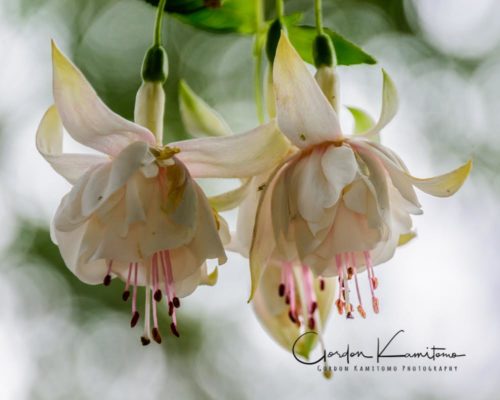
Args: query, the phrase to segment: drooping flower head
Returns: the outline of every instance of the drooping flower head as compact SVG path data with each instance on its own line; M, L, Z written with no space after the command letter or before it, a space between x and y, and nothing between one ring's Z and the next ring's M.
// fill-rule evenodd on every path
M115 276L125 282L123 300L131 298L132 308L131 326L136 326L140 316L137 306L138 287L144 287L145 305L143 345L150 343L150 331L157 342L161 341L156 306L165 295L173 334L178 336L176 310L180 305L180 298L188 295L200 284L215 284L217 270L208 275L206 259L216 259L220 265L226 261L222 242L229 239L225 222L209 204L194 177L246 177L268 169L286 149L286 142L273 125L264 125L245 134L233 136L229 141L224 138L200 139L162 145L164 94L161 82L143 82L136 99L135 123L120 117L104 104L80 71L53 45L53 80L54 102L43 118L37 133L37 148L53 168L73 185L71 191L63 198L54 218L51 231L66 264L76 276L86 283L108 285ZM78 142L101 154L63 154L62 149L63 127ZM150 330L151 307L153 326Z
M402 160L391 150L372 140L393 118L397 110L397 93L387 73L383 74L383 103L379 120L361 135L345 136L340 127L336 111L306 67L286 36L282 34L277 50L273 73L278 127L299 150L273 170L260 196L250 254L252 281L252 297L258 289L267 268L274 266L282 270L282 278L274 290L275 296L281 295L288 282L287 278L290 264L309 270L318 278L338 276L339 288L336 304L340 314L345 311L348 318L352 318L355 302L360 315L365 317L366 313L359 287L358 273L367 270L374 313L379 312L379 301L375 293L378 283L373 267L391 258L399 242L412 236L411 214L421 214L421 208L414 187L434 196L447 197L456 192L465 180L471 167L471 161L449 173L429 179L419 179L410 175ZM351 292L348 286L354 286L356 296ZM292 305L289 311L295 316Z
M270 260L261 280L261 284L256 292L253 304L256 315L265 329L281 346L290 351L299 336L309 329L321 332L327 320L333 301L336 284L334 278L315 279L310 269L291 262L286 263L282 269L280 260ZM295 146L290 143L286 153L264 172L243 181L239 187L229 192L209 198L209 202L219 211L225 211L239 206L237 231L231 235L231 242L225 247L247 257L249 251L258 202L266 182L274 169L288 157L296 152ZM182 118L188 132L193 136L232 136L232 131L219 114L194 93L185 82L180 82L179 100ZM322 337L311 335L295 344L295 353L306 357ZM275 295L277 286L279 290L279 297ZM301 319L306 324L301 324Z

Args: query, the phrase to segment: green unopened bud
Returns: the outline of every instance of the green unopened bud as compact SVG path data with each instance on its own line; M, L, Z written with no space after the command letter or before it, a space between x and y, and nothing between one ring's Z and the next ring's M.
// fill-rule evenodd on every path
M179 84L179 101L181 117L187 132L194 137L219 136L227 136L233 133L222 117L213 109L190 88L187 83L181 80Z
M159 45L154 45L149 48L144 58L142 69L142 77L144 81L155 82L159 82L163 83L166 81L168 74L168 59L167 54L163 47Z
M324 33L317 35L314 40L313 45L313 55L314 61L316 68L323 66L336 66L337 63L335 51L332 40L330 36Z
M266 44L266 54L269 61L272 64L274 60L279 40L280 40L281 34L282 29L284 28L279 18L272 22L268 30Z

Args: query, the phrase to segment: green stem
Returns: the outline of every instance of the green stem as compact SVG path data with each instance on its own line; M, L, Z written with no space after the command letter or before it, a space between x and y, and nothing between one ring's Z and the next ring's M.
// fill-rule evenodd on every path
M160 0L158 5L155 23L154 34L154 45L159 46L161 45L161 34L162 22L166 0Z
M281 20L283 18L284 14L284 5L283 0L276 0L276 14L277 18Z
M318 34L322 34L323 32L322 12L322 4L321 0L315 0L315 13L316 29Z
M265 28L263 4L263 0L256 0L256 30L253 53L255 62L254 73L254 86L255 100L258 120L261 125L264 121L264 115L263 98L262 83L261 79L262 75L262 64L263 42L263 36Z

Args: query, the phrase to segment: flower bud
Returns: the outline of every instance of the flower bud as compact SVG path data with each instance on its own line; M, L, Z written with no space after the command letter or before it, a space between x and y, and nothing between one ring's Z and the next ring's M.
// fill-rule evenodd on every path
M314 61L316 68L323 66L327 66L331 67L337 65L336 55L332 40L330 36L324 33L317 35L314 40L313 45L313 55Z
M219 136L224 136L231 135L232 131L223 118L190 88L185 81L181 80L179 84L179 101L181 117L187 132L194 137Z
M281 22L279 18L274 20L270 26L268 30L266 44L266 54L269 61L272 64L274 60L279 40L281 36L281 32L284 27Z
M144 81L149 82L158 82L163 83L166 81L168 74L168 60L167 53L161 45L154 45L148 49L144 58L142 68L142 77Z

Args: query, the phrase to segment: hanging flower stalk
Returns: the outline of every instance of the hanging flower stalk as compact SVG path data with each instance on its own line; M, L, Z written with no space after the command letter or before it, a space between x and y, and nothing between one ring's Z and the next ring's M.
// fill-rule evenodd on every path
M148 50L143 66L143 82L136 97L135 122L128 121L110 110L102 101L77 67L53 43L52 48L54 105L49 108L41 121L36 138L38 150L56 171L73 185L71 191L63 198L54 218L51 230L53 240L58 246L65 263L76 276L86 283L108 285L115 276L124 282L123 300L131 302L131 326L135 327L141 316L137 304L140 286L144 288L145 299L143 345L149 344L151 335L156 342L161 343L157 308L163 297L171 319L170 328L174 335L179 336L176 313L181 303L180 299L190 294L201 284L216 284L217 269L208 275L206 260L215 258L220 266L227 260L222 243L230 240L226 223L212 207L194 178L201 177L245 178L269 169L288 150L288 143L272 124L263 125L249 132L229 138L211 138L163 144L164 97L163 84L166 79L166 54L159 41L162 8L160 4L155 32L155 44ZM100 154L63 154L63 128L78 142L94 150Z

